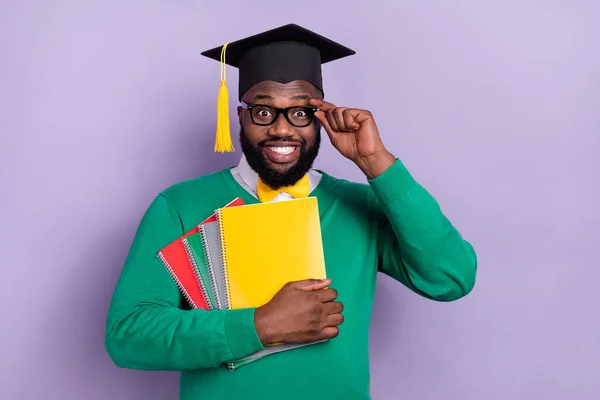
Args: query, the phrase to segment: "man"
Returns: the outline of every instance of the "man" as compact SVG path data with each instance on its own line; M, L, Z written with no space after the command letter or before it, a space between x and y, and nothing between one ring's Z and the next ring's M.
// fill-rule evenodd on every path
M385 273L420 295L436 301L452 301L467 295L475 284L476 253L442 213L435 199L415 181L401 161L384 146L372 114L365 110L337 106L324 100L320 64L353 54L351 50L295 25L289 25L227 45L227 61L240 69L239 100L240 141L244 155L237 166L173 185L158 195L144 215L114 293L107 320L106 347L115 364L125 368L181 371L181 399L369 399L368 333L377 272ZM237 196L249 204L309 196L318 197L328 280L289 282L270 302L256 309L228 310L189 310L171 277L155 256L158 251ZM319 150L321 125L337 151L355 164L368 180L368 185L343 181L311 168ZM313 343L296 349L270 355L230 372L224 365L254 353L273 343ZM223 46L202 54L219 60Z

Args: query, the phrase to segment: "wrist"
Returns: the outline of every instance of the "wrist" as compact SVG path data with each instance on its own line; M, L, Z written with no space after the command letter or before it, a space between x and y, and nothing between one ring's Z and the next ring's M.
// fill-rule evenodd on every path
M268 310L266 310L262 307L260 307L255 310L254 317L254 321L256 332L261 343L265 346L275 343L277 343L281 341L277 332L274 328L274 324L270 320Z
M370 180L374 179L386 171L390 167L395 163L396 157L385 149L372 155L365 157L359 158L355 163L366 176Z

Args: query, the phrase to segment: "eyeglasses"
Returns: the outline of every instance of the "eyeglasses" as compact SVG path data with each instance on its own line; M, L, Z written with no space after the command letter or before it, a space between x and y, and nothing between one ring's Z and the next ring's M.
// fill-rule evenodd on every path
M299 127L305 127L310 125L313 121L314 115L318 108L313 106L295 106L284 108L279 108L267 105L257 104L248 104L242 101L242 108L248 110L250 114L252 122L256 125L263 126L267 126L272 124L276 121L280 114L283 114L286 119L292 126Z

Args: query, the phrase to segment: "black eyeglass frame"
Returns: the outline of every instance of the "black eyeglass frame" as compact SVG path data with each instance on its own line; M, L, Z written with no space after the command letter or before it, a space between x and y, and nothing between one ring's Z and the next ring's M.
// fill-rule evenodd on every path
M265 104L249 104L242 101L241 104L241 108L249 111L250 117L253 123L254 124L260 126L269 126L276 122L280 114L283 114L288 123L293 126L301 128L309 126L314 122L314 113L320 109L314 106L306 105L300 105L292 106L284 108L280 108ZM275 111L275 116L271 123L259 123L255 122L252 109L256 107L266 107ZM301 109L309 111L310 118L308 123L302 125L298 125L292 122L289 117L288 111L292 109Z

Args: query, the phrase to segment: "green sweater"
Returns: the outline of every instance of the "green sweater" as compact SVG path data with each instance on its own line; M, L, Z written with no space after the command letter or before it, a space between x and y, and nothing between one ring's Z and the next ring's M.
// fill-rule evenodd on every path
M343 304L345 321L340 327L339 336L326 342L272 355L230 371L223 365L263 349L254 326L254 309L205 311L200 309L189 310L172 278L156 257L158 250L179 237L233 198L240 197L248 204L259 202L236 182L228 169L179 183L162 192L156 197L143 217L116 287L108 314L105 343L108 352L115 364L121 367L146 370L181 370L180 398L184 400L217 399L369 399L370 370L369 365L368 336L377 272L387 274L422 296L438 301L452 301L466 295L474 286L477 262L474 250L443 214L435 199L416 181L398 159L388 170L367 184L359 184L337 179L323 172L321 182L311 195L318 198L327 273Z

